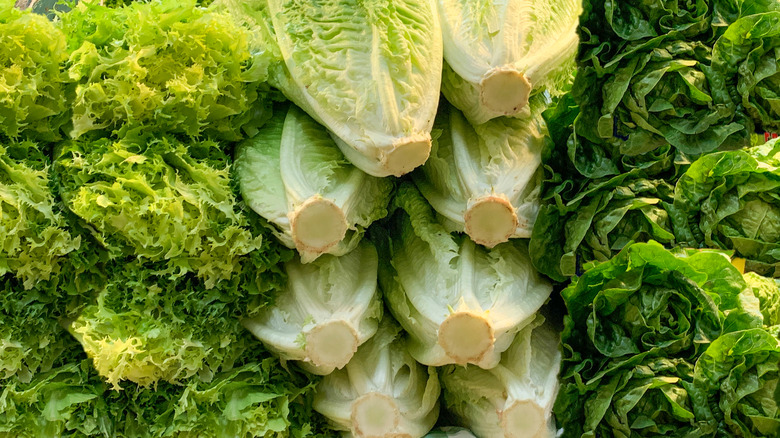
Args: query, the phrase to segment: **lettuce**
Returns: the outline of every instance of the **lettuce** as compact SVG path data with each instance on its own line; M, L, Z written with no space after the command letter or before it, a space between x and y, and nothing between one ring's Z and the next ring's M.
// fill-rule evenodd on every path
M370 176L349 163L324 128L294 105L280 108L258 135L239 144L235 154L235 170L243 198L251 208L275 226L277 238L285 245L298 251L304 264L310 262L323 254L343 255L354 249L371 223L385 216L393 184L389 179Z
M94 2L80 2L72 11L60 15L62 29L68 36L70 55L66 65L68 76L76 85L73 101L73 126L70 134L74 139L94 130L115 132L122 136L129 132L153 130L170 133L180 133L195 138L203 135L225 140L236 140L253 135L270 115L269 87L265 84L270 60L264 52L250 50L250 31L234 22L227 13L199 8L194 0L164 0L157 2L138 2L119 9L106 8Z
M423 164L428 157L431 145L430 133L438 103L442 69L442 36L434 0L417 0L401 2L364 2L352 0L329 0L320 2L269 0L264 15L270 21L281 56L272 67L269 82L331 132L348 160L365 172L374 176L402 175Z
M735 250L737 255L747 259L747 269L766 275L780 276L780 143L773 140L763 145L744 150L721 152L706 155L695 161L680 178L675 187L673 220L675 236L681 244L694 247L710 247Z
M610 261L591 267L561 292L568 311L563 332L562 387L553 409L566 437L604 435L620 437L673 435L683 437L699 437L737 433L741 436L766 436L759 431L771 431L779 417L777 398L771 399L777 380L777 355L780 351L780 342L772 328L764 325L760 308L749 303L758 301L753 290L725 255L711 250L672 254L655 242L630 244Z
M521 117L528 114L529 97L543 92L555 96L562 94L571 86L574 70L574 60L579 41L577 31L578 19L582 11L581 0L554 0L487 2L438 0L438 13L442 23L445 66L442 81L442 94L474 124L480 124L500 116Z
M541 113L543 102L534 101L531 108L532 114L524 119L500 118L478 125L471 125L459 110L441 102L434 127L439 134L434 140L429 161L412 174L415 184L441 218L445 220L453 231L465 232L477 243L490 247L516 237L530 237L539 208L539 195L541 180L541 151L547 140L547 132Z
M230 180L231 160L218 143L207 140L187 144L168 136L128 138L117 141L103 138L94 140L81 139L62 143L55 152L54 172L58 179L64 204L86 224L94 237L109 253L111 258L140 257L153 262L165 261L164 271L171 274L195 272L208 288L238 272L239 258L262 246L262 237L250 231L246 214L240 210Z
M13 0L1 0L0 5L0 139L34 139L44 141L54 141L60 139L70 117L70 102L67 96L70 80L62 71L61 67L68 57L65 34L46 18L36 14L15 9Z

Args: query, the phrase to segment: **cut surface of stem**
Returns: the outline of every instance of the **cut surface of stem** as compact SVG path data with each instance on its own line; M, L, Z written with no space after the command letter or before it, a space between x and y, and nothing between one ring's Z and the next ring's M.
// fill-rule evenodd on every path
M504 432L505 438L541 438L546 428L545 414L542 408L538 404L526 400L524 401L516 401L506 409L501 412L501 426Z
M331 201L315 195L303 202L291 215L291 228L293 240L299 252L324 253L339 243L345 237L348 226L345 215L341 208Z
M343 368L349 361L357 350L358 344L358 336L356 331L351 325L344 321L337 320L323 323L316 326L305 335L306 342L305 347L305 351L311 362L317 366L324 367L331 367L339 369Z
M467 312L457 312L449 315L442 323L439 329L438 342L448 356L457 364L478 363L493 347L495 341L493 328L488 320L483 316Z
M465 231L474 242L491 248L500 243L508 241L515 232L519 223L515 210L509 201L497 196L490 195L482 197L473 202L464 215Z
M351 412L352 432L355 437L364 438L386 438L404 436L396 432L400 421L400 412L394 400L387 395L375 392L371 392L362 396L353 402Z
M413 136L402 138L395 142L392 149L382 157L382 165L392 176L401 176L411 171L425 163L430 155L431 145L431 139L429 135L413 135Z
M502 66L493 68L484 74L480 82L480 96L481 102L485 107L502 115L510 116L517 114L527 106L532 87L530 81L526 78L524 74L509 66Z

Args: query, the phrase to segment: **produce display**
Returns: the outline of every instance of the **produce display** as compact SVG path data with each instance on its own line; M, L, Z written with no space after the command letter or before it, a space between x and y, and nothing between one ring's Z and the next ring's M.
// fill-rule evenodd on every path
M495 1L433 0L0 0L0 438L118 437L131 438L503 438L780 437L780 139L780 2L774 0L620 1L569 0Z

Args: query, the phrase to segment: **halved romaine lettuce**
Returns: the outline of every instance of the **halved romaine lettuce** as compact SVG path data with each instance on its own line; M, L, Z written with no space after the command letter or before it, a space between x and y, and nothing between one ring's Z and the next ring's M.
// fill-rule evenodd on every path
M235 168L245 202L255 211L277 227L276 235L283 244L298 251L304 264L310 262L323 254L343 255L353 249L361 239L365 229L374 221L385 216L393 183L389 180L370 176L350 164L323 127L294 105L287 110L278 111L258 135L243 142L236 151Z
M546 302L553 287L538 274L532 265L525 242L516 239L489 249L479 246L464 235L453 236L435 220L434 215L424 198L410 183L400 187L395 203L405 211L397 211L386 238L378 238L383 258L391 261L380 266L380 283L391 311L410 336L409 351L422 364L433 366L452 364L474 364L487 369L498 364L501 353L508 348L517 332L532 321L537 310Z
M539 314L534 321L518 333L509 349L502 356L501 362L490 370L452 365L442 368L441 377L444 390L444 404L457 417L462 424L470 428L477 436L487 438L552 438L556 435L555 423L552 417L552 410L559 386L558 380L561 358L559 347L560 333Z
M357 353L344 369L336 371L326 377L318 384L313 406L316 411L324 415L333 425L335 429L345 431L344 436L359 438L421 438L429 432L438 418L440 386L435 368L422 366L409 354L401 337L401 329L389 318L384 318L375 336L358 349Z
M580 0L538 0L534 1L512 0L500 1L438 0L438 10L442 26L445 64L441 92L474 123L479 124L496 117L527 114L527 105L531 94L544 90L554 95L563 93L573 80L574 60L579 41L577 29L582 8Z
M288 278L288 284L273 306L266 308L255 317L243 320L243 324L271 350L279 354L282 359L300 361L304 369L315 374L325 375L344 367L361 344L365 343L375 333L382 314L382 306L377 287L378 256L374 246L364 241L353 251L340 257L324 256L310 264L303 264L296 260L286 263L285 267Z
M331 131L348 159L364 171L375 176L402 175L424 163L428 156L431 144L430 133L438 103L442 68L442 36L433 0L384 1L328 0L313 2L306 0L267 0L268 12L272 21L283 62L272 68L269 82Z
M524 119L502 118L492 120L481 125L472 126L458 110L442 102L434 127L443 133L434 140L430 160L412 175L417 187L440 216L446 219L452 230L467 233L476 243L492 247L513 237L530 237L539 208L539 197L542 174L541 169L541 153L546 137L546 127L540 113L544 105L540 102L534 105L534 115Z

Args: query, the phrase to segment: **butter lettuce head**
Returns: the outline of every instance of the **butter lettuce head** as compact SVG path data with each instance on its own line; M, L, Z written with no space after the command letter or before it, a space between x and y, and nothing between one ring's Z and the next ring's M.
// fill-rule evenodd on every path
M437 5L442 28L445 65L441 91L472 123L479 124L500 116L523 116L529 113L529 96L546 91L552 95L561 95L570 87L575 67L574 61L579 41L577 31L582 5L581 0L549 0L529 2L518 0L495 2L460 0L438 0Z
M443 397L445 407L456 416L459 422L481 437L532 438L554 438L557 432L551 410L558 390L558 373L560 368L561 354L559 349L560 333L539 314L534 322L523 328L516 336L508 350L503 353L501 361L496 367L486 370L476 367L465 367L449 365L441 369L440 374L444 390Z
M275 226L275 235L285 245L298 251L304 264L310 262L323 254L342 255L354 249L371 223L387 214L387 206L393 185L389 180L371 176L349 163L324 128L295 105L281 107L258 135L241 143L235 153L235 171L243 198L249 207Z
M328 0L323 2L271 0L267 2L267 17L271 20L281 57L271 69L269 81L297 105L332 132L347 159L365 172L375 176L402 175L424 163L432 146L430 133L438 103L442 69L442 36L434 0L417 0L400 2L382 1Z
M297 259L284 264L288 282L274 304L264 309L255 317L242 320L242 324L265 344L269 350L276 352L282 359L299 361L303 368L315 374L326 375L337 369L342 369L351 359L359 347L374 335L382 315L382 303L377 288L378 257L373 245L363 241L351 252L342 256L325 256L309 264L303 264Z
M760 311L754 318L744 304L743 294L748 290L747 283L725 255L714 251L695 251L674 255L655 242L631 244L610 261L594 266L587 270L562 292L568 311L562 336L563 351L562 384L554 410L565 437L577 437L587 434L619 434L623 436L654 436L671 433L685 437L711 436L720 428L725 410L712 404L709 400L718 400L709 384L720 385L720 378L711 380L707 385L701 384L697 369L706 368L706 357L721 357L726 336L751 336L748 331L762 328ZM731 350L735 361L724 364L723 372L735 378L744 371L740 363L746 356L738 350ZM723 403L753 415L750 401L722 398ZM758 366L771 372L765 377L772 382L772 360ZM776 415L776 401L763 407L770 416Z
M314 409L328 419L334 429L342 431L343 435L361 438L390 438L401 437L422 438L432 429L439 415L440 384L435 368L421 365L407 351L401 329L390 318L384 318L375 336L360 347L354 357L344 368L324 377L318 384L313 404Z
M471 125L460 111L442 102L433 128L440 134L435 138L429 160L413 174L415 184L439 215L447 221L453 231L466 232L475 242L490 247L517 237L530 237L539 208L539 197L542 174L541 167L541 153L546 141L546 127L541 116L542 102L534 102L534 114L525 119L500 118L478 125Z
M553 287L532 267L526 244L516 239L489 249L477 245L465 235L451 235L435 218L430 206L412 184L403 184L394 202L398 208L391 226L378 237L381 257L391 262L380 267L380 283L390 310L409 336L408 349L414 358L425 365L472 364L488 369L499 363L501 353L509 347L516 333L533 320L534 315L550 296Z
M746 259L746 269L770 276L780 277L780 143L773 140L763 145L744 150L721 152L706 155L695 161L679 180L675 189L673 224L675 234L680 243L695 247L711 247L736 250L737 255Z

